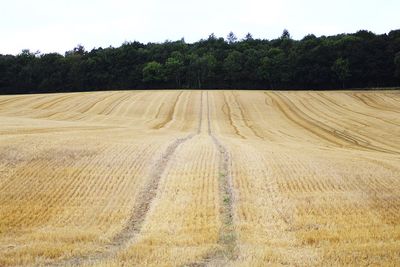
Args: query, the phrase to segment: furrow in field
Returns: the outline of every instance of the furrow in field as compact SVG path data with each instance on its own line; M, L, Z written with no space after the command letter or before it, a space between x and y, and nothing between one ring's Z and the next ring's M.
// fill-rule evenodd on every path
M22 109L27 108L32 108L32 104L36 104L38 100L43 100L47 102L51 96L47 95L24 95L20 96L9 96L9 100L0 105L0 109L2 112L7 114L8 112Z
M321 126L314 122L305 119L298 114L292 108L289 104L285 102L276 94L268 94L269 97L271 97L274 104L285 116L289 120L306 130L319 137L322 139L341 147L349 143L341 141L336 139L331 133L324 128L321 128Z
M208 265L219 265L234 260L237 253L235 226L236 221L234 211L234 206L237 201L237 198L233 190L231 167L232 163L230 153L223 143L219 139L215 134L212 129L210 109L209 94L207 91L207 111L208 133L220 153L219 172L220 205L222 209L222 215L223 225L220 231L219 243L220 243L224 246L223 257L219 256L215 257L208 262Z
M155 266L161 265L168 266L177 266L186 265L194 261L200 260L203 256L220 248L218 243L219 231L221 224L218 196L218 163L219 153L208 136L201 134L195 136L183 144L177 149L168 165L160 182L159 190L147 215L140 233L134 241L114 258L103 263L113 265L142 266L146 265ZM103 265L99 262L98 266Z
M370 144L367 144L358 138L346 132L341 132L336 129L332 128L318 120L315 120L306 115L303 111L298 108L287 98L283 96L277 94L271 95L273 94L269 95L273 98L276 105L283 114L290 120L300 126L304 129L321 138L340 147L352 147L356 146L363 149L382 152L394 154L398 154L398 152L391 150L383 148L378 147ZM284 102L283 97L285 100Z
M260 97L259 93L252 92L251 94L247 94L242 92L237 92L237 100L239 101L239 105L242 106L244 116L249 125L251 126L258 135L262 137L262 141L273 141L276 135L274 127L271 127L271 118L273 117L266 115L270 113L269 107L263 104L267 96Z
M166 150L157 162L151 167L152 171L149 176L150 177L140 191L135 194L132 211L129 217L125 222L125 226L118 231L112 238L111 243L107 245L106 249L102 252L76 257L56 263L51 263L51 265L63 266L66 265L78 265L99 262L113 256L140 232L142 224L146 217L147 212L156 194L159 180L165 167L174 151L187 138L181 138L169 145ZM101 191L102 185L89 184L86 189L94 188L100 191L93 195L100 195L106 199L108 198ZM76 196L73 198L78 200L80 196L84 196L88 194L84 192L75 192ZM93 183L99 183L97 177L93 175ZM110 211L105 211L103 217L110 216ZM77 220L71 217L71 221L75 221ZM121 174L115 173L112 175L119 175ZM104 185L106 180L102 180ZM96 212L92 215L96 216Z
M152 118L145 122L150 123L151 123L159 119L162 109L164 108L166 95L164 94L160 96L160 98L156 100L158 101L152 101L151 103L146 110L145 115L146 113L146 118L152 117Z
M118 92L117 92L113 94L106 94L102 95L98 94L88 99L88 101L85 101L84 106L81 107L76 109L77 112L82 113L90 113L91 111L96 109L96 107L101 105L103 101L105 101L110 97L116 94L118 94Z
M124 101L131 96L130 93L120 93L120 96L116 99L115 99L107 105L105 106L107 107L98 114L102 115L106 115L104 116L113 115L115 108L116 108Z
M356 114L355 117L356 115L355 121L360 120L360 115L365 119L361 119L366 122L367 123L371 121L371 119L384 122L390 124L397 126L400 126L400 124L390 120L385 119L380 117L375 114L371 114L366 111L363 112L359 111L361 109L351 108L347 107L346 105L340 104L329 95L325 93L321 93L318 95L320 99L321 98L327 100L324 103L328 109L329 108L334 109L334 106L338 108L336 110L341 111L342 114Z
M391 107L385 104L379 103L377 100L377 99L371 97L366 93L355 93L352 95L366 105L372 108L377 109L381 111L385 111L389 112L400 113L400 110L396 107Z
M233 119L233 114L230 106L225 95L224 91L220 93L223 95L224 105L220 108L227 117L229 121L230 125L234 131L236 135L241 137L242 139L246 139L244 135L242 135ZM225 107L228 110L226 111L225 112Z
M177 149L184 143L193 138L196 134L190 134L182 138L177 138L174 142L169 145L157 161L153 165L146 184L142 187L135 197L135 201L132 210L132 212L124 227L112 238L112 242L103 253L95 253L87 256L71 258L71 259L57 263L57 265L71 265L94 264L115 256L116 254L130 243L135 241L142 228L143 224L147 217L154 200L158 194L160 181L169 163L173 157ZM182 93L181 91L177 98L173 108L175 110L179 98ZM88 188L97 188L98 186L94 185ZM202 105L199 110L200 114L202 114ZM199 122L199 127L201 127L201 120ZM198 117L201 119L201 115Z
M183 138L178 138L171 144L167 148L159 160L154 164L152 173L150 175L150 179L147 184L140 192L134 206L132 215L129 218L127 226L114 238L114 242L119 245L124 243L131 239L140 232L141 227L148 211L153 200L156 196L159 182L169 161L170 161L172 156L180 145L193 137L193 133Z
M110 127L100 126L91 126L93 127L87 126L72 126L68 127L55 127L37 128L39 127L32 128L16 129L4 130L0 130L0 135L27 135L56 133L75 132L97 131L105 130L110 129Z
M118 198L111 198L116 192L118 187L121 183L127 185L128 182L138 183L139 180L138 175L143 174L142 171L143 166L142 161L149 158L154 148L147 146L140 147L134 146L126 146L122 148L116 146L115 149L105 151L101 160L97 162L88 168L82 169L85 171L74 179L75 183L71 185L67 195L69 200L65 204L65 206L76 207L78 211L81 204L90 206L97 196L103 196L99 199L98 204L103 203L94 209L85 213L85 218L87 223L91 224L91 220L87 220L88 218L95 219L101 216L102 210L107 210L107 205ZM80 221L85 222L84 218L78 218L75 214L65 213L67 214L58 216L57 220L61 221ZM138 168L126 169L128 163ZM132 158L132 153L139 152L141 156L136 155ZM104 203L102 199L111 199L108 203ZM111 158L104 155L116 155ZM111 183L109 177L115 177ZM130 175L123 175L124 170ZM109 165L109 168L101 167ZM85 184L84 188L79 184ZM85 180L78 178L85 177ZM126 198L123 194L120 197ZM98 170L102 170L101 174ZM138 164L137 166L132 164Z
M33 106L33 109L37 109L41 110L52 109L52 107L56 106L68 99L76 97L76 95L65 94L61 94L61 96L57 97L55 97L49 101L46 102L39 105Z
M238 216L236 221L238 254L232 265L237 266L289 265L297 265L300 257L303 265L315 265L319 259L318 252L308 246L302 246L301 241L296 238L291 229L295 218L296 202L292 199L281 193L279 186L280 175L276 172L275 161L276 153L273 148L256 144L244 144L234 140L229 140L228 145L231 150L233 186L237 195L238 202L235 206Z
M322 107L320 108L315 108L313 107L319 103L319 101L313 101L316 103L304 104L301 99L298 100L299 105L293 104L293 106L302 110L304 115L313 120L322 124L326 128L339 137L349 140L358 146L366 149L396 154L400 153L392 146L397 146L394 144L386 142L383 137L385 133L376 133L376 131L380 131L380 129L371 129L365 132L361 131L356 131L356 126L346 120L347 116L343 115L343 118L340 120L337 119L337 113L333 115L328 114L329 108ZM322 117L324 119L324 123L320 122ZM378 139L374 136L380 136L380 139ZM360 124L365 127L366 127L366 124ZM316 116L317 112L320 116ZM373 144L377 142L377 145ZM395 130L395 128L391 130Z
M164 95L160 96L160 95L155 93L153 94L149 94L144 91L141 91L138 95L137 99L136 100L131 102L127 105L124 113L124 117L134 118L138 120L144 120L144 121L148 120L148 118L152 116L154 112L154 109L152 110L149 109L154 106L152 105L158 106L159 102L163 102L165 96Z
M394 148L398 145L381 137L390 134L389 132L382 132L382 129L374 127L369 127L373 123L363 122L358 116L358 120L352 120L348 115L336 110L331 113L331 108L324 105L320 106L320 99L313 101L310 103L304 103L302 99L299 99L299 108L311 118L317 121L321 116L330 128L337 129L332 132L341 135L350 133L353 141L359 144L370 147L377 147L395 152ZM341 121L337 119L338 114L342 114ZM396 131L396 128L388 128L389 131ZM363 129L367 126L367 130ZM316 113L319 116L316 118ZM379 138L375 137L379 135Z
M184 266L219 266L226 265L235 258L236 252L236 239L234 219L234 210L233 206L234 200L234 194L232 190L232 180L230 170L231 161L229 153L226 148L213 133L212 128L210 108L209 92L206 92L206 96L204 99L202 91L201 96L201 103L205 103L205 109L203 115L205 115L207 119L207 124L202 124L205 128L203 129L201 124L199 124L199 129L202 129L202 133L206 132L208 136L212 141L213 145L218 153L218 176L218 192L219 218L221 225L218 231L218 240L215 241L220 247L207 252L200 260L192 261L184 264Z
M70 156L67 155L62 157L58 156L56 151L42 151L38 154L38 158L32 160L26 165L15 172L13 182L5 185L0 190L4 192L19 192L19 195L7 194L2 194L3 198L0 201L8 203L15 202L15 209L20 209L24 203L37 203L37 208L34 212L36 217L43 218L47 221L53 214L48 212L47 207L53 207L57 206L58 201L64 197L67 192L70 192L61 181L68 181L67 175L69 175L69 171L75 169L74 166L79 163L80 158L86 165L81 167L84 169L93 161L97 160L96 157L87 157L91 154L81 156L72 150ZM21 213L17 214L13 213L12 214L19 216L18 222L27 226L31 225L35 222L40 224L41 220L30 220L32 214L28 213ZM71 177L71 181L74 181L76 177L79 177L81 169ZM64 155L68 151L63 151ZM50 158L54 155L54 159ZM73 161L71 157L75 157ZM4 198L11 198L7 200Z
M22 97L13 96L6 97L4 97L5 99L0 101L0 110L7 107L10 103L13 103L18 101L22 99Z
M394 91L370 92L346 92L178 91L102 92L8 96L0 96L0 266L68 266L72 265L119 266L259 266L279 265L312 266L350 265L354 266L381 265L390 266L399 262L400 231L399 128L400 122L398 118L400 94ZM160 131L152 127L162 124Z
M132 94L131 92L127 92L128 97L121 102L115 110L113 116L124 117L128 117L125 115L127 111L130 104L137 104L138 99L140 94L138 93L136 93Z
M249 123L249 121L253 121L246 118L243 108L244 109L240 102L238 98L238 95L236 94L232 91L231 93L233 97L235 103L239 110L241 119L246 127L251 130L252 133L257 137L262 140L264 140L264 137L258 133L254 126Z
M65 102L75 102L76 105L76 99L79 97L75 94L63 94L59 97L54 97L51 99L47 99L47 101L31 107L28 106L27 108L30 112L25 115L24 117L28 117L36 119L43 119L54 120L54 116L58 114L63 113L62 109L64 108ZM76 107L73 108L76 109Z
M182 91L178 93L167 114L167 115L164 120L160 123L154 126L153 129L158 129L163 128L169 123L173 120L176 108L179 100L183 92Z

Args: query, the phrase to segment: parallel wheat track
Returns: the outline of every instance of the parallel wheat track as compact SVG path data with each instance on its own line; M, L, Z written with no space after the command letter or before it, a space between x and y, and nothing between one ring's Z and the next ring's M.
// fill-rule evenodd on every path
M76 257L54 263L48 264L48 266L77 266L85 264L94 264L112 257L115 255L133 241L141 231L143 223L153 202L157 195L160 180L168 164L171 160L178 147L200 133L202 122L202 94L201 96L198 127L196 133L192 133L182 138L178 138L168 146L159 159L155 162L149 177L150 177L145 186L143 186L139 193L131 214L125 226L113 239L104 252L96 253L80 257Z
M213 132L212 130L210 114L210 109L208 91L207 94L207 109L208 131L209 136L212 138L213 142L218 149L221 154L221 160L219 168L220 170L220 183L219 181L220 192L222 193L221 202L222 211L223 219L223 226L222 230L220 234L220 238L219 242L224 246L224 250L222 255L224 259L217 259L217 262L233 260L236 254L236 234L234 228L234 205L236 197L234 193L233 184L231 173L231 157L229 151Z
M168 112L167 116L164 121L160 123L153 127L153 129L158 129L163 128L169 123L173 120L176 108L180 98L183 92L180 92L176 97L173 104Z
M199 266L221 266L226 265L229 261L234 260L237 253L236 235L234 227L234 204L236 198L233 189L233 185L231 173L231 157L229 152L220 140L214 134L212 130L210 114L210 109L208 91L206 96L207 108L207 122L208 134L217 148L221 155L219 167L219 182L220 200L222 223L222 227L220 231L218 243L221 245L222 249L209 254L200 261L190 263L184 266L196 267Z
M0 266L217 266L328 266L332 265L355 266L377 265L390 266L400 265L400 215L399 166L400 138L399 92L350 92L178 91L146 91L129 92L102 92L44 95L0 96Z
M262 140L264 140L264 137L259 134L258 133L254 127L254 126L248 122L252 120L247 119L243 110L243 108L238 99L238 96L231 92L233 99L237 106L239 110L241 118L245 126L258 138Z

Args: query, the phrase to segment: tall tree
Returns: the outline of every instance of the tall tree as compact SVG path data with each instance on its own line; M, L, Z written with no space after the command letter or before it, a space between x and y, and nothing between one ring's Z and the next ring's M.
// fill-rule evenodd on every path
M143 80L145 83L154 84L163 80L163 72L162 65L159 63L155 61L151 61L151 62L146 63L144 67L143 68Z
M397 53L396 53L394 61L395 63L396 69L395 73L396 77L400 78L400 52L399 52Z
M236 42L238 38L237 38L235 34L231 31L227 36L227 40L229 44L232 44Z
M240 51L232 50L225 59L223 65L225 72L225 79L229 82L231 87L233 87L235 82L240 81L242 77L243 63L243 55Z
M208 53L201 56L194 54L189 55L190 61L189 73L189 77L190 85L196 88L203 88L204 84L208 79L212 79L214 75L214 71L216 66L216 59L212 54Z
M260 79L261 81L260 77L259 68L261 64L262 53L254 48L249 48L251 49L246 49L243 53L243 59L242 72L241 77L246 77L248 81L247 83L246 81L246 87L251 87L252 84L257 83Z
M251 33L249 33L251 32L247 33L244 39L244 40L249 41L253 40L253 37Z
M285 80L283 69L285 59L285 55L283 50L279 48L271 48L268 52L266 56L261 60L260 70L261 78L265 80L269 83L269 88L274 89L282 84Z
M348 77L350 77L351 74L350 73L349 61L347 59L339 58L333 63L332 70L334 72L341 83L342 84L342 88L345 88L345 82Z
M87 52L81 44L62 55L54 54L39 54L26 50L17 55L0 55L0 93L17 93L112 89L159 88L185 87L194 88L274 88L333 89L339 87L353 87L400 86L400 30L378 35L368 31L360 31L356 33L317 37L311 34L300 40L293 40L286 29L280 37L272 40L255 39L249 34L239 41L232 31L226 39L211 34L208 38L189 44L183 40L144 44L137 42L126 42L119 47L97 48Z
M171 80L172 78L175 82L175 84L179 89L181 86L182 80L182 76L184 64L183 56L180 52L176 51L172 53L172 55L166 61L165 66L165 70L166 78Z
M284 29L281 36L281 39L291 39L291 36L288 30L286 29Z

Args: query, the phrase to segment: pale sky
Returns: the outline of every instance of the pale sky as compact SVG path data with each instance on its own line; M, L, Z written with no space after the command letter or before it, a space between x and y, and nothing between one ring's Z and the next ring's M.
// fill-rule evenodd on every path
M288 29L294 39L300 39L310 33L320 36L355 32L361 29L366 29L379 34L400 28L400 0L394 0L274 0L200 0L194 1L184 0L57 0L0 0L0 54L19 54L22 49L39 50L44 53L55 52L63 53L81 43L88 50L96 47L120 46L124 41L161 42L167 40L178 40L184 37L187 42L194 42L213 33L219 37L225 37L231 30L241 39L248 32L252 33L254 38L271 39L279 37L284 29Z

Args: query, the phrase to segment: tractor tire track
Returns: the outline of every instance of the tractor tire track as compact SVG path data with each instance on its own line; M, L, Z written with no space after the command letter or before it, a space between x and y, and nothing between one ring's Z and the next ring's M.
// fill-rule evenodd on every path
M331 115L326 112L322 111L322 109L315 106L311 104L305 103L301 100L299 100L300 108L304 111L308 111L312 114L318 114L322 115L326 120L330 122L329 128L333 129L332 132L336 135L348 139L353 143L359 144L370 147L379 147L370 143L372 142L378 143L380 148L385 149L383 146L394 148L392 144L387 142L381 138L375 138L370 135L366 135L365 133L359 132L354 133L351 129L346 129L346 124L344 124L340 121L335 119L335 117ZM364 127L368 127L368 124L349 118L352 122L363 126ZM318 102L322 103L322 101L314 96L312 97ZM330 106L324 108L327 110L331 108ZM307 115L307 116L311 118L311 115ZM336 110L337 113L341 111ZM325 124L327 128L329 126ZM349 125L351 123L346 123Z
M366 94L354 93L353 96L357 99L363 103L367 106L371 108L376 109L380 111L386 111L396 113L400 113L400 112L398 109L392 108L388 106L380 104L377 100L374 99Z
M242 106L239 101L238 98L238 96L232 92L231 93L236 104L238 108L243 121L243 122L248 129L250 129L253 134L257 137L262 140L264 140L264 137L257 133L256 129L250 124L247 122L249 121L245 116Z
M224 92L222 92L224 101L224 104L222 108L223 113L228 117L229 121L230 124L232 128L233 128L236 135L241 137L242 139L246 139L246 137L241 134L238 128L234 122L232 118L233 116L231 109L228 103L225 95ZM228 111L227 114L224 110L224 107L226 107Z
M219 235L218 244L222 246L221 250L211 252L205 256L202 260L184 265L186 266L194 267L205 266L222 266L235 259L237 254L237 236L234 228L236 219L235 220L234 207L236 200L233 188L233 183L231 173L231 157L229 151L217 137L213 133L211 123L209 101L208 93L207 91L206 99L208 135L210 137L220 153L221 157L219 167L219 180L218 180L220 195L220 202L222 222L222 226Z
M346 132L340 132L319 121L312 119L299 109L288 99L283 96L279 96L278 94L274 94L274 96L270 96L273 100L273 102L280 111L286 116L288 120L296 124L313 134L320 138L333 144L339 147L355 146L367 151L369 150L392 154L397 154L399 152L383 148L377 147L368 143L367 141L360 139L360 137L355 137Z
M330 106L329 105L333 105L343 110L342 113L348 112L356 114L361 115L364 117L366 117L367 120L372 118L373 119L377 120L390 124L397 126L400 126L400 124L381 118L374 116L370 114L365 113L354 110L343 105L339 105L336 101L334 101L325 94L321 93L317 95L319 96L319 97L328 101L328 105L325 105L328 107ZM315 96L313 97L316 99L317 99ZM331 107L329 108L333 109L333 107Z
M168 112L167 118L162 122L154 126L153 129L159 129L163 128L169 123L173 120L176 108L180 98L183 92L182 90L177 96L173 104Z
M214 144L221 154L221 159L219 169L220 176L219 185L220 191L222 195L221 198L221 202L223 222L223 226L220 235L219 242L224 248L223 254L209 262L210 266L214 262L219 265L224 262L234 260L237 254L237 243L236 245L237 236L234 228L235 224L234 205L236 198L233 187L233 181L231 173L231 166L232 162L230 154L228 150L220 140L213 133L211 125L210 110L208 92L207 93L207 109L208 131L209 136L212 138Z
M160 181L168 165L176 151L180 146L201 132L203 105L203 94L201 94L199 116L198 128L195 133L192 133L182 138L178 138L168 146L159 159L154 164L151 169L150 178L141 189L138 194L130 216L127 221L126 225L113 239L104 252L96 252L92 254L84 256L71 258L54 263L50 263L46 266L75 266L95 264L108 259L116 255L120 251L129 245L132 241L134 242L141 230L148 213L157 195ZM176 104L177 100L174 106L174 110Z
M61 102L62 102L67 99L75 97L73 96L75 95L71 95L67 94L67 95L62 94L64 95L54 97L51 101L47 101L44 103L42 103L33 107L33 109L41 109L43 110L50 109L55 106Z

